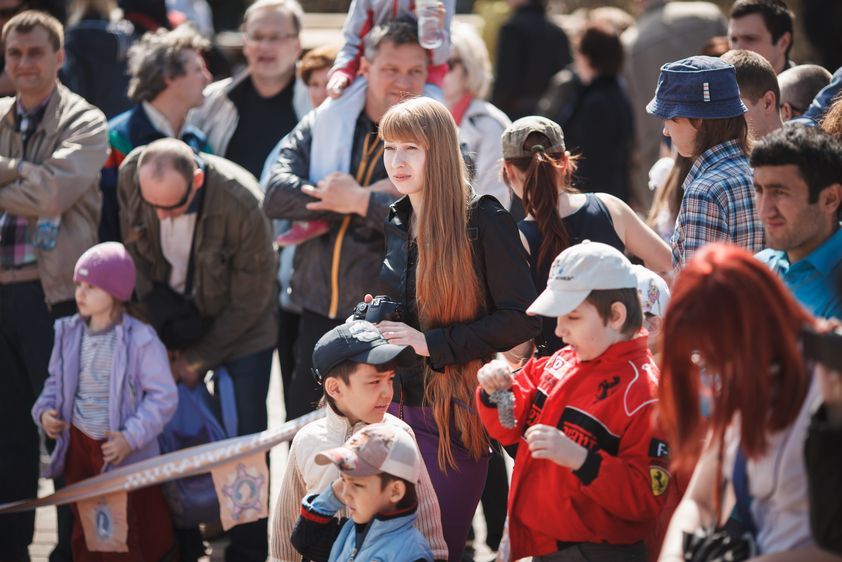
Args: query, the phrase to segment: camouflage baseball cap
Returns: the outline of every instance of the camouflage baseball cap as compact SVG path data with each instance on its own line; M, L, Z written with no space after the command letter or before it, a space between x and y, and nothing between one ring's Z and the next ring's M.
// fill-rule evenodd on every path
M565 152L565 146L563 132L560 126L552 120L539 116L527 116L516 121L507 127L501 138L503 159L531 157L534 152L538 151L539 146L546 152ZM551 141L549 146L537 145L528 150L524 148L527 137L533 133L541 133Z
M343 474L355 477L362 477L385 473L405 480L414 484L420 480L422 460L414 438L405 430L399 427L382 423L367 425L350 437L343 446L318 453L315 458L315 462L320 465L335 464Z

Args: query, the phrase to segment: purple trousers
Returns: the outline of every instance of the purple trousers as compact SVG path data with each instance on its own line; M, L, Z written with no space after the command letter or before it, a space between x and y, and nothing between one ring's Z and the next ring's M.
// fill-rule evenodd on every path
M474 460L458 439L451 441L451 448L458 468L441 471L437 461L437 451L439 440L439 433L430 407L406 406L401 407L396 402L389 406L390 413L401 418L412 428L439 502L444 537L449 551L449 562L460 562L474 514L482 494L488 470L490 454L483 455L479 460Z

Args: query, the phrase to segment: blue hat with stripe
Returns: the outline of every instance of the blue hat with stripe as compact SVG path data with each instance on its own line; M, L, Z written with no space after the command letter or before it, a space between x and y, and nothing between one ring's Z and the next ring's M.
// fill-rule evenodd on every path
M719 58L704 56L695 56L662 65L655 95L646 107L647 112L664 120L680 117L707 119L730 118L742 115L748 110L741 100L734 67Z

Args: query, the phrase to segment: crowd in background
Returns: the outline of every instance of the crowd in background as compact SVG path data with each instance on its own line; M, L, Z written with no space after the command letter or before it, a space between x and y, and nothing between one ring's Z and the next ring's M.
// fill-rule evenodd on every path
M640 0L637 18L615 7L582 11L560 28L542 0L505 0L510 13L490 47L473 25L457 19L455 2L353 0L338 43L302 49L306 17L297 0L259 0L241 7L242 65L213 39L223 11L204 0L97 0L49 1L0 0L0 244L0 503L36 497L43 446L56 488L162 453L159 442L185 391L213 380L214 399L235 409L232 437L267 429L267 400L283 402L288 420L324 406L328 416L295 437L273 516L231 528L225 560L345 560L352 549L396 560L472 560L473 515L481 501L490 550L543 560L705 560L726 549L739 559L822 560L840 556L838 478L842 399L837 320L842 314L842 69L793 62L794 16L783 0L737 0L727 14L709 2ZM86 543L77 506L58 507L58 543L49 560L199 560L212 530L181 522L165 489L151 488L129 494L127 554L99 554ZM383 460L367 475L324 451L366 456L366 442L352 437L363 425L387 452L408 433L417 458L397 468ZM28 561L35 514L0 515L0 562ZM382 508L409 518L360 515L370 499L347 482L381 473L402 485L382 484ZM283 396L268 395L274 354L280 363ZM813 7L805 11L819 46L826 42ZM350 515L357 528L327 527L335 513ZM374 528L403 537L383 540Z

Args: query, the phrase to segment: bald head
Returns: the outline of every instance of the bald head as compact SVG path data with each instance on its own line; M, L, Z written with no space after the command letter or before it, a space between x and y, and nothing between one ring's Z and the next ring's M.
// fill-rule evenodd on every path
M831 77L830 72L821 66L809 64L805 64L788 69L778 75L781 97L781 114L784 121L790 120L802 115L820 90L829 84Z
M138 181L142 198L155 209L159 219L176 217L185 213L196 192L202 185L204 178L204 172L196 166L194 153L190 147L178 139L166 138L155 141L144 148L138 162Z

